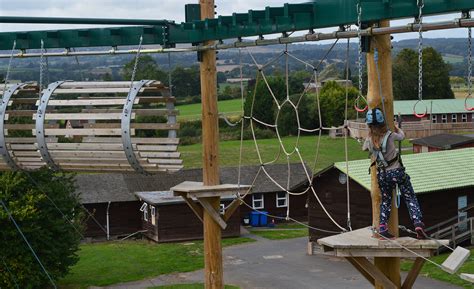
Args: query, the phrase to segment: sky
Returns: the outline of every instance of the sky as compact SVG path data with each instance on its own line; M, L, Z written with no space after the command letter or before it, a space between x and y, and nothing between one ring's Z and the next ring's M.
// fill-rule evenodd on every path
M197 0L79 0L75 1L69 0L0 0L0 16L26 16L49 17L72 17L95 18L127 18L150 19L163 19L174 20L178 22L184 21L184 5L188 3L197 3ZM262 9L266 6L279 6L285 3L302 3L306 0L254 0L250 1L242 0L216 0L217 12L220 15L229 15L233 12L245 12L250 9ZM89 26L67 25L68 26L54 25L22 24L4 24L0 23L0 32L74 28L85 27L93 27ZM425 37L430 38L447 37L459 37L463 38L467 36L467 29L453 29L451 30L426 32ZM459 17L460 14L445 15L425 18L426 22L451 20ZM417 37L417 33L409 33L401 35L395 35L395 40L408 39ZM406 19L392 22L392 25L401 25L409 23ZM319 32L325 32L334 31L334 28L319 30Z

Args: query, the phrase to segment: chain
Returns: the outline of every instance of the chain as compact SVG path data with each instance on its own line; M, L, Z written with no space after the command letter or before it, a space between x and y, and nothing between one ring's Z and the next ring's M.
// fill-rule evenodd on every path
M363 71L362 62L362 34L361 36L362 23L361 19L362 15L362 8L360 4L360 3L357 4L357 8L358 20L357 18L358 32L357 30L359 44L358 47L358 79L359 93L362 94L363 87L362 78L362 69Z
M13 47L12 48L10 57L7 69L5 76L4 83L4 88L3 93L5 94L7 89L7 85L9 77L11 66L13 59L14 51L16 47L16 39L13 43Z
M424 0L417 0L417 4L419 8L418 22L419 26L418 32L419 36L418 51L418 73L419 71L418 83L419 87L418 88L418 98L420 102L422 100L423 92L423 16Z
M134 66L131 77L131 84L130 89L132 89L138 65L140 56L141 48L143 40L143 36L140 36L140 40L139 43L135 60Z
M468 82L467 80L468 88L468 97L471 97L472 95L472 30L470 26L468 29Z
M43 79L44 61L44 42L41 38L41 49L40 54L41 52L40 59L40 70L39 85L39 89L40 95L41 97L41 92L43 88Z

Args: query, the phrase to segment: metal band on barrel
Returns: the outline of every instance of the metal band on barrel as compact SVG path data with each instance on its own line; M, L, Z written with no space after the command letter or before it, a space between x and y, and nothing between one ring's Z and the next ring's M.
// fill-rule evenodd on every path
M39 150L43 159L50 168L54 170L60 170L59 166L55 164L49 152L46 141L45 134L44 124L45 120L45 116L49 101L51 96L57 88L66 81L58 81L53 83L49 84L46 90L42 95L40 101L37 111L36 122L36 127L35 132Z
M0 153L2 157L8 166L13 170L18 170L20 169L14 160L9 151L7 147L5 133L5 119L6 111L8 107L8 104L12 95L20 88L25 85L23 83L19 83L12 86L4 92L2 100L0 104Z
M144 174L146 174L146 172L137 159L133 149L131 138L131 120L133 105L136 97L144 85L150 81L148 80L143 80L134 83L128 94L127 99L124 105L121 120L121 133L124 152L131 167L137 172Z

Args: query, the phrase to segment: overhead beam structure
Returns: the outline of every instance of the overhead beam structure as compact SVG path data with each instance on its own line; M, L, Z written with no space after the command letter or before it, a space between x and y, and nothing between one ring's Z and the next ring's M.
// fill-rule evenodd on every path
M181 43L189 43L198 44L211 40L220 40L285 33L295 31L318 29L357 23L357 5L360 1L362 8L362 23L374 23L386 19L399 19L416 17L418 13L417 0L320 0L319 1L297 4L286 4L280 7L268 7L264 10L250 10L246 13L234 13L229 16L219 16L214 19L200 20L199 4L192 4L186 5L186 22L178 24L172 21L160 20L99 19L63 18L0 17L0 23L15 23L92 24L120 24L146 25L138 26L56 30L0 33L0 50L8 50L12 48L13 40L17 42L16 49L40 49L41 38L44 42L46 49L59 48L137 45L142 34L144 45L155 45L174 46ZM423 14L426 16L453 12L468 11L474 9L474 0L424 0Z

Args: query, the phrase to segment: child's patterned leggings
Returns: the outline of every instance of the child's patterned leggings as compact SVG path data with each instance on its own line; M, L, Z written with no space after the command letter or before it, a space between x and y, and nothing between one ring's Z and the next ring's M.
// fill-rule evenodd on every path
M380 170L377 175L378 183L381 191L382 197L380 208L380 225L387 225L391 211L393 190L395 189L396 184L398 184L401 195L405 201L406 206L408 209L411 219L416 227L416 225L422 222L422 215L420 207L412 186L409 175L405 173L404 168L395 169L384 171Z

